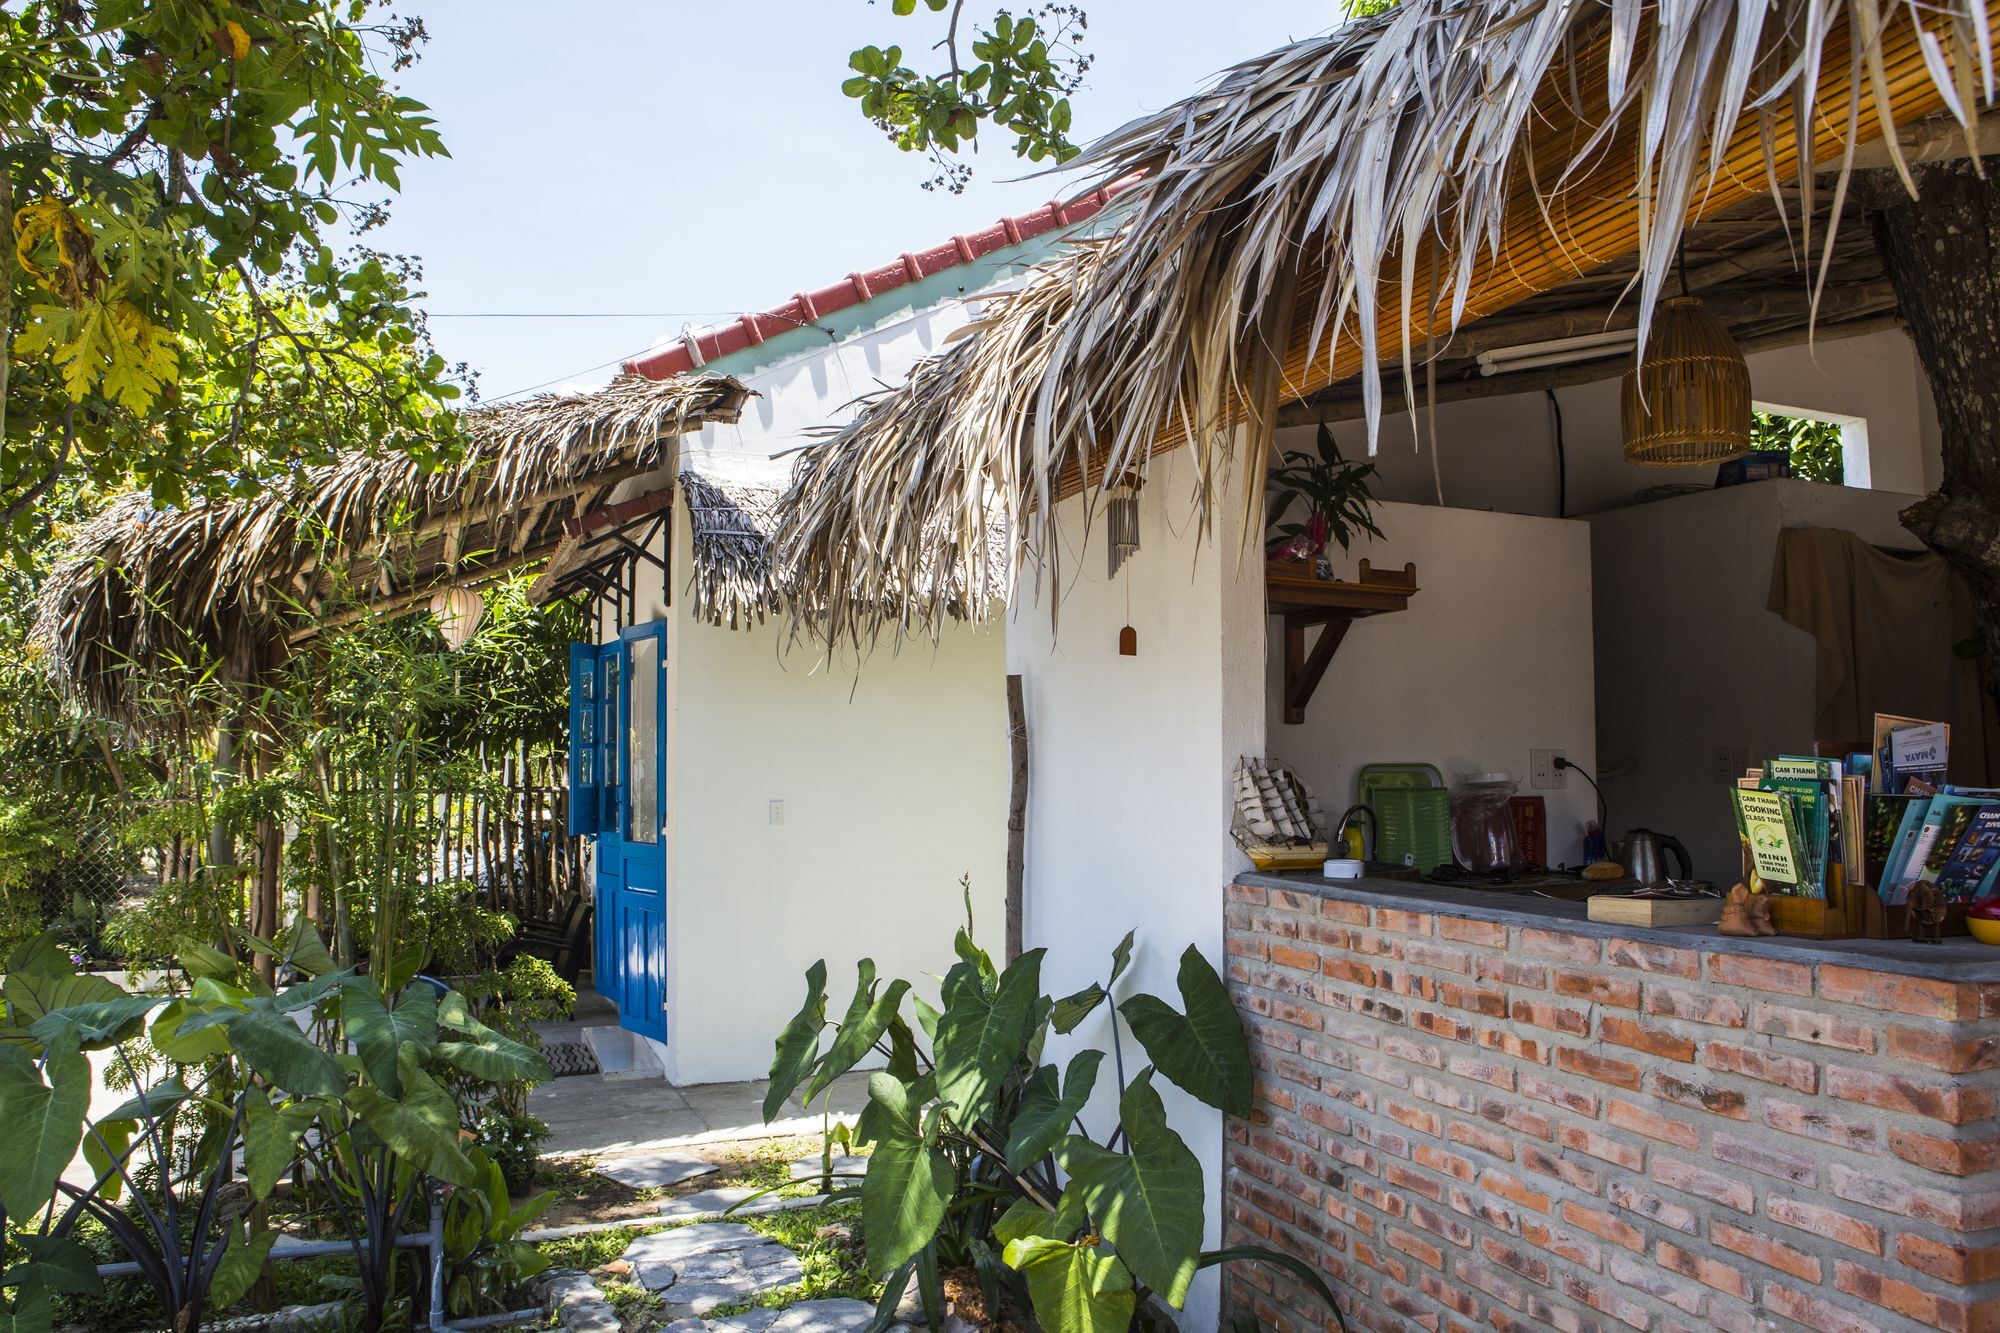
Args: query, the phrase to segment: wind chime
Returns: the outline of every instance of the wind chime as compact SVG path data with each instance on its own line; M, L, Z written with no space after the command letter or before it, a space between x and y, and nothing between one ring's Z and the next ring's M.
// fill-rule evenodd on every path
M1130 557L1140 550L1140 537L1137 495L1143 480L1128 472L1120 476L1107 490L1106 513L1108 568L1109 577L1115 579ZM1137 656L1137 631L1131 624L1130 573L1125 576L1126 608L1126 623L1119 633L1119 654L1126 656Z

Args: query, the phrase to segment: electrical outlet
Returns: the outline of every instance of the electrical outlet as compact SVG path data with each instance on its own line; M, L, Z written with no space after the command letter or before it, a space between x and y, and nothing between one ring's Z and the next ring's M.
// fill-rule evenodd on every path
M768 804L768 821L771 826L781 826L785 824L785 802L781 799L771 799Z
M1712 752L1711 780L1719 785L1733 785L1749 766L1749 747L1740 745L1715 745Z
M1564 751L1553 749L1530 749L1530 785L1533 790L1560 790L1566 788L1567 770L1556 766L1556 760L1567 757Z

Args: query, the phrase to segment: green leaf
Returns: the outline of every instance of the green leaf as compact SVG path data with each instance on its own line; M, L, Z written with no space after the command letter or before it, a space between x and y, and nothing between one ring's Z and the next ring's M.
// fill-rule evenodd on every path
M1114 949L1112 957L1113 965L1107 988L1115 988L1116 983L1128 968L1133 951L1136 930L1129 930Z
M10 1287L34 1286L50 1291L81 1295L99 1295L104 1288L95 1268L95 1257L82 1244L65 1236L37 1234L23 1230L9 1237L10 1242L26 1253L26 1259L7 1270L3 1284Z
M932 1240L947 1211L955 1179L950 1161L936 1145L926 1139L917 1120L920 1107L910 1101L902 1083L880 1071L870 1078L870 1104L879 1109L874 1119L875 1145L862 1189L862 1222L868 1270L873 1276L884 1276L913 1258Z
M1342 1330L1347 1327L1335 1296L1316 1268L1295 1256L1263 1246L1243 1245L1202 1252L1197 1267L1204 1268L1237 1261L1263 1263L1282 1269L1320 1298L1331 1315L1336 1328Z
M371 1084L359 1084L347 1094L348 1104L391 1149L425 1173L452 1184L476 1188L479 1182L479 1172L459 1146L459 1118L453 1098L423 1070L421 1057L413 1045L406 1045L398 1054L398 1079L403 1095L397 1100Z
M1051 1014L1052 1025L1058 1033L1069 1034L1087 1018L1107 997L1105 989L1096 982L1087 987L1055 1002Z
M553 1071L540 1051L488 1030L483 1035L471 1040L439 1042L435 1048L436 1056L473 1077L492 1083L517 1082L545 1083L554 1079Z
M1066 1193L1058 1200L1058 1211L1052 1213L1034 1201L1025 1197L1017 1199L993 1225L993 1236L1004 1246L1022 1238L1035 1237L1066 1241L1074 1237L1088 1223L1082 1205L1074 1194Z
M238 965L235 959L222 951L207 945L184 946L178 960L183 969L193 978L205 977L225 981L234 981L238 973Z
M1127 1333L1137 1305L1130 1270L1099 1245L1059 1241L1040 1237L1030 1237L1007 1244L1003 1261L1023 1275L1038 1322L1044 1330L1059 1330L1063 1333Z
M51 1199L57 1179L77 1153L93 1083L88 1061L66 1037L48 1050L45 1067L49 1083L24 1049L12 1045L0 1046L0 1127L0 1206L10 1219L27 1219Z
M254 1086L244 1094L245 1112L242 1132L245 1174L253 1194L259 1200L267 1198L278 1181L289 1172L297 1159L299 1141L316 1117L318 1108L310 1102L294 1102L275 1109L263 1089Z
M859 962L857 987L846 1014L802 1101L807 1106L837 1078L850 1070L870 1052L899 1012L903 996L910 989L907 981L895 980L878 997L875 965L870 958Z
M8 1026L0 1036L12 1044L34 1047L40 1044L27 1033L31 1025L49 1013L90 1003L115 1000L126 996L126 992L108 979L90 974L56 973L40 970L28 972L10 972L0 984L0 1000L7 1002ZM45 966L40 952L27 955L35 966ZM66 968L69 962L63 957L62 964Z
M29 1026L30 1034L46 1048L65 1036L72 1037L84 1049L92 1049L118 1039L118 1034L133 1035L145 1013L166 1003L164 997L121 994L115 998L102 999L50 1011Z
M302 1096L340 1096L347 1083L338 1061L308 1038L290 1017L277 1011L268 1001L259 1001L249 1009L230 1015L225 1024L235 1051L252 1070L280 1088Z
M1007 1166L1018 1174L1053 1150L1090 1098L1103 1056L1101 1050L1089 1049L1078 1052L1071 1060L1060 1090L1056 1087L1056 1072L1053 1066L1044 1066L1025 1087L1005 1152Z
M1205 1189L1200 1163L1169 1125L1149 1068L1134 1078L1120 1102L1121 1121L1130 1150L1124 1153L1110 1151L1076 1135L1066 1139L1057 1152L1058 1161L1091 1217L1138 1279L1177 1309L1182 1306L1197 1265L1202 1235Z
M1254 1085L1247 1041L1238 1014L1218 973L1192 944L1183 955L1176 980L1187 1014L1177 1013L1154 995L1131 996L1118 1008L1159 1071L1177 1085L1207 1104L1239 1117L1250 1114Z
M167 1060L181 1064L198 1064L229 1052L229 1042L227 1030L219 1025L205 1025L190 1032L183 1032L182 1025L202 1012L188 999L176 999L169 1002L154 1021L150 1031L151 1044Z
M146 1089L143 1100L136 1094L95 1120L97 1126L130 1122L139 1123L150 1119L156 1121L163 1119L178 1106L190 1098L192 1094L178 1077L170 1077Z
M211 1280L208 1293L209 1308L220 1311L242 1299L258 1276L279 1234L275 1229L265 1229L252 1236L240 1232L232 1225L228 1228L226 1248Z
M124 1182L119 1172L119 1163L126 1160L126 1153L138 1128L133 1121L97 1124L81 1138L81 1150L86 1162L91 1169L98 1194L108 1202L115 1202L122 1194Z
M46 1287L34 1286L17 1291L11 1311L0 1307L0 1333L49 1333L53 1326L52 1294Z
M352 1042L372 1080L392 1096L400 1095L397 1069L400 1050L405 1043L416 1045L422 1058L428 1058L435 1049L438 1034L437 997L434 988L422 983L411 984L398 998L395 1009L390 1009L370 979L350 976L342 986L340 1006L342 1024L348 1040Z
M991 992L973 976L962 975L965 962L953 968L946 981L946 1008L939 1021L936 1039L938 1096L953 1107L954 1120L965 1126L990 1117L1002 1082L1021 1057L1030 1035L1030 1016L1039 992L1039 971L1044 949L1025 952L1010 965Z

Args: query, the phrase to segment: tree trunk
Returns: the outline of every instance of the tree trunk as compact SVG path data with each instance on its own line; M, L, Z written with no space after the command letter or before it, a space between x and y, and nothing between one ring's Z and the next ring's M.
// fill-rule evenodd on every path
M1971 159L1915 167L1918 195L1913 200L1892 173L1856 173L1857 197L1874 207L1874 237L1934 399L1941 431L1942 486L1901 514L1905 526L1960 573L1974 601L1985 649L1981 670L1990 695L2000 686L2000 157L1988 157L1983 180Z

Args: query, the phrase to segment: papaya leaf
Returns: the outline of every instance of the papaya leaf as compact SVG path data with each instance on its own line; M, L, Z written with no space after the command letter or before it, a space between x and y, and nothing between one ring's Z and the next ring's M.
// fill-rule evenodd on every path
M956 965L946 980L947 1006L939 1021L936 1042L938 1096L953 1107L954 1120L966 1127L991 1116L1002 1082L1021 1055L1028 1040L1030 1013L1039 994L1040 966L1045 950L1028 950L1012 963L991 992L974 977L962 977L956 986L952 978L968 965Z
M1191 946L1183 953L1176 981L1187 1012L1181 1015L1156 997L1144 994L1131 996L1118 1008L1160 1073L1204 1103L1240 1117L1249 1115L1253 1099L1253 1077L1248 1047L1240 1019L1217 972L1196 947Z
M1176 1309L1181 1308L1196 1269L1202 1237L1205 1187L1200 1162L1168 1124L1163 1104L1152 1084L1150 1067L1134 1078L1121 1099L1120 1112L1129 1152L1113 1152L1076 1135L1066 1139L1057 1152L1058 1163L1070 1178L1070 1187L1135 1276Z
M862 1189L862 1221L868 1272L883 1277L911 1260L933 1240L946 1214L955 1179L951 1162L934 1143L926 1140L918 1122L919 1104L912 1102L903 1084L881 1071L870 1077L870 1105L881 1108L875 1119L874 1149Z
M51 1199L57 1179L78 1151L93 1084L89 1063L66 1035L48 1049L45 1065L48 1083L25 1050L15 1045L0 1046L0 1132L0 1206L10 1218L26 1219L38 1211Z
M1002 1254L1007 1265L1022 1273L1038 1322L1043 1329L1074 1333L1126 1333L1132 1322L1137 1299L1129 1269L1101 1246L1031 1236L1010 1242Z
M1020 1173L1052 1151L1055 1145L1069 1133L1069 1127L1087 1103L1094 1088L1103 1051L1087 1048L1072 1057L1060 1089L1056 1087L1056 1072L1053 1066L1043 1066L1024 1090L1005 1152L1008 1169Z

